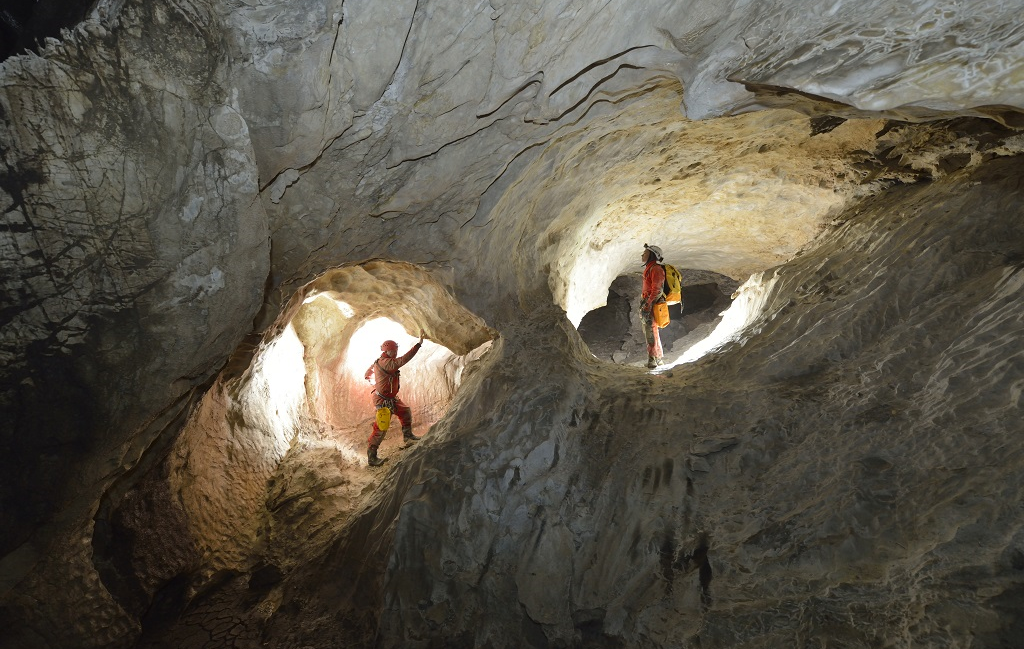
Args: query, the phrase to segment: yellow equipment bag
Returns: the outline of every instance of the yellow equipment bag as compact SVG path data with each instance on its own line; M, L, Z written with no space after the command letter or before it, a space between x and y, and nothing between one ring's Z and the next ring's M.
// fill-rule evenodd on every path
M388 407L383 406L376 409L376 418L377 428L382 432L387 432L389 428L392 413Z
M654 323L660 328L666 327L670 322L668 306L665 302L658 302L652 306L652 315Z
M673 266L669 264L663 264L666 277L664 289L667 304L679 304L681 301L681 273Z

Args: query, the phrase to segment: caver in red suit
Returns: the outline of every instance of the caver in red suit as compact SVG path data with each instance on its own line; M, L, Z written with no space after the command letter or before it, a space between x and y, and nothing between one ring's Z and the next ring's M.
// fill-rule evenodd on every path
M652 313L653 305L664 300L664 284L666 277L664 267L659 263L663 258L659 247L646 245L641 259L645 264L643 275L643 285L641 298L640 313L647 345L648 357L647 368L653 368L662 364L663 351L660 339L660 332Z
M422 333L420 339L404 356L397 357L397 342L386 340L381 346L382 354L366 371L364 378L373 384L372 397L375 407L379 408L385 406L389 407L393 415L397 416L402 426L403 437L408 442L415 442L420 438L412 434L412 410L397 396L400 386L400 368L410 361L421 348L423 339ZM375 419L368 442L368 463L372 466L378 466L385 461L377 458L377 451L386 433L379 428Z

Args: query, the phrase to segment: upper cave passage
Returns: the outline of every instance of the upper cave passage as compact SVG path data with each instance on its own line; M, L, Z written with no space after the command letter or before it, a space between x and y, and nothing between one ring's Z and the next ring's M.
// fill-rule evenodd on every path
M606 305L588 312L578 325L578 332L596 358L618 364L642 366L647 359L646 344L639 313L642 278L639 272L619 275L609 287ZM660 331L666 362L672 364L683 361L685 353L710 335L723 320L723 314L733 302L732 297L741 282L713 271L686 269L679 269L683 277L682 303L669 306L670 324Z

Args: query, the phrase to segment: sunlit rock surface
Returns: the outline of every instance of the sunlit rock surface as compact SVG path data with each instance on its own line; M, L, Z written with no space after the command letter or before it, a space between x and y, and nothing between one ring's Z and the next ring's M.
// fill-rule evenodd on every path
M1008 647L1019 642L1024 597L1021 311L1024 43L1016 2L807 3L675 2L262 2L101 0L75 30L0 64L0 287L0 458L0 645L15 647L657 646L662 647ZM576 330L617 286L636 286L644 242L661 245L675 266L728 276L733 308L674 325L717 330L706 344L665 331L687 362L653 375L638 367L626 340L640 341L632 299L624 330L600 329L624 356L589 348ZM385 336L407 348L423 331L430 341L402 374L422 442L404 446L396 423L382 449L389 464L369 471L364 450L372 413L361 377Z

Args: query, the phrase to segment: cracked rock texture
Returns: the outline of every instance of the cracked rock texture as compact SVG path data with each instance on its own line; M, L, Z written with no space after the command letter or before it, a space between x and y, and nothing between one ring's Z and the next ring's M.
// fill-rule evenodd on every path
M24 649L107 647L959 647L1015 647L1024 629L1024 450L1021 446L1024 48L1020 2L764 2L353 0L98 0L80 25L0 63L0 646ZM666 335L674 361L717 321L713 354L651 375L637 365L636 289L643 243L656 244L702 288ZM404 444L396 421L380 451L389 463L369 471L364 451L372 413L362 375L385 335L407 349L422 330L430 339L402 376L421 442ZM365 333L386 317L398 328Z

